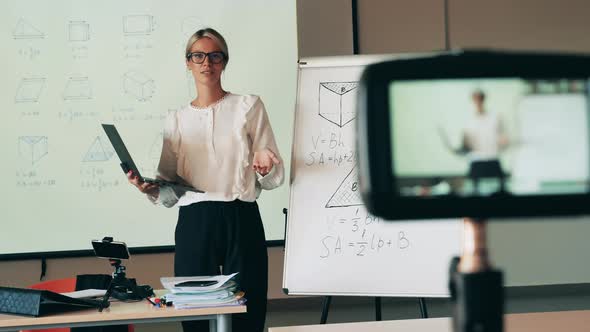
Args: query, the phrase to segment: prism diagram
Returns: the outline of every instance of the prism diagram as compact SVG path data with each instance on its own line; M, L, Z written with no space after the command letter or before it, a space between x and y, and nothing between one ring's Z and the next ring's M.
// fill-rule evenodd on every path
M15 102L19 103L28 102L38 102L41 93L44 87L46 79L44 78L24 78L20 81L15 97Z
M356 94L351 91L356 89L358 82L320 82L319 89L319 115L337 126L342 127L354 119L356 114L355 109L354 110Z
M123 78L123 85L125 93L133 96L139 101L145 101L151 98L155 92L155 84L153 80L149 77L141 72L135 71L130 71L125 74Z
M84 41L88 41L90 38L89 28L89 24L83 21L71 21L68 26L68 37L69 41L73 42Z
M111 148L109 144L104 142L102 138L97 136L83 159L83 162L92 162L107 161L113 156L114 152Z
M70 77L67 82L65 87L63 96L64 100L87 100L92 99L92 89L88 77Z
M13 39L40 39L44 38L45 34L21 17L17 23L13 31Z
M149 154L149 158L158 160L160 158L163 145L163 133L158 134L152 143Z
M347 175L334 193L330 198L327 203L325 207L328 208L340 207L357 206L363 204L358 186L357 174L354 172L355 168L355 166Z
M18 147L20 156L25 159L33 165L39 161L43 157L48 154L48 136L21 136L18 140Z
M155 21L153 16L149 15L128 15L123 17L123 33L126 35L149 35L155 28Z

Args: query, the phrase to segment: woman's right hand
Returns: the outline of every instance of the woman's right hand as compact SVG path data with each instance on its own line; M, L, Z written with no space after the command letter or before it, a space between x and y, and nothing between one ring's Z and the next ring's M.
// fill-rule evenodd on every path
M158 197L159 193L159 185L155 184L148 183L143 181L135 174L131 170L125 175L127 175L128 181L136 187L137 187L139 191L145 194Z

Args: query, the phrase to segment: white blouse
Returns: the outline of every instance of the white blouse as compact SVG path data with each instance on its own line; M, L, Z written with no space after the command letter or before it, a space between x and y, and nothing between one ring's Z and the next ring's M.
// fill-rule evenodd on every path
M175 205L183 206L202 201L232 201L236 199L251 202L258 197L262 189L270 190L280 186L284 180L284 171L283 162L280 156L264 105L258 96L250 95L239 95L228 93L222 99L206 108L197 108L189 104L168 115L164 128L162 152L158 169L158 177L191 185L205 193L186 192L174 190L170 187L161 187L158 197L148 196L152 202L162 204L168 208ZM266 148L272 150L281 162L273 167L270 173L262 177L252 169L253 153Z

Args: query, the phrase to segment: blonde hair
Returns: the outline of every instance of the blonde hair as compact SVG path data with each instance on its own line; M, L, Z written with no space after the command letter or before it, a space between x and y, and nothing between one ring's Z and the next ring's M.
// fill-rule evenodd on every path
M214 41L225 55L224 60L224 69L227 64L229 60L229 53L227 44L223 36L219 32L212 28L204 28L195 32L189 39L186 46L185 54L185 58L187 57L193 44L199 40L203 38L209 38Z

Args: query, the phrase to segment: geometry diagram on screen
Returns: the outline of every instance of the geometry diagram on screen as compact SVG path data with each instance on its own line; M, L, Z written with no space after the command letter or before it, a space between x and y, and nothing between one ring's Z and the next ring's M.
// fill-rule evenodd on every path
M70 77L67 82L64 90L63 97L64 100L87 100L92 99L92 88L90 83L88 77Z
M123 33L128 36L141 35L148 35L155 30L156 25L154 17L150 15L128 15L123 17Z
M356 89L358 82L320 82L319 87L319 115L330 122L340 127L344 126L355 118L355 102L356 94L351 91Z
M77 42L88 41L90 38L89 24L84 21L70 21L68 25L68 40L71 42Z
M48 136L20 136L18 140L18 145L19 155L33 165L37 163L43 157L48 154Z
M17 23L13 31L13 39L41 39L45 37L45 34L24 19L22 17Z
M154 95L155 91L155 85L154 81L149 77L143 73L136 71L130 71L123 75L123 86L125 93L134 97L139 101L147 101Z
M96 162L107 161L113 156L114 152L112 148L110 142L103 138L97 136L91 145L82 161L85 162Z
M32 78L23 78L19 83L15 96L15 103L34 102L38 102L40 96L45 84L46 78L41 78L36 77Z
M361 198L359 190L358 185L357 175L354 167L346 176L334 193L330 198L326 204L325 208L344 207L361 205L363 204Z

